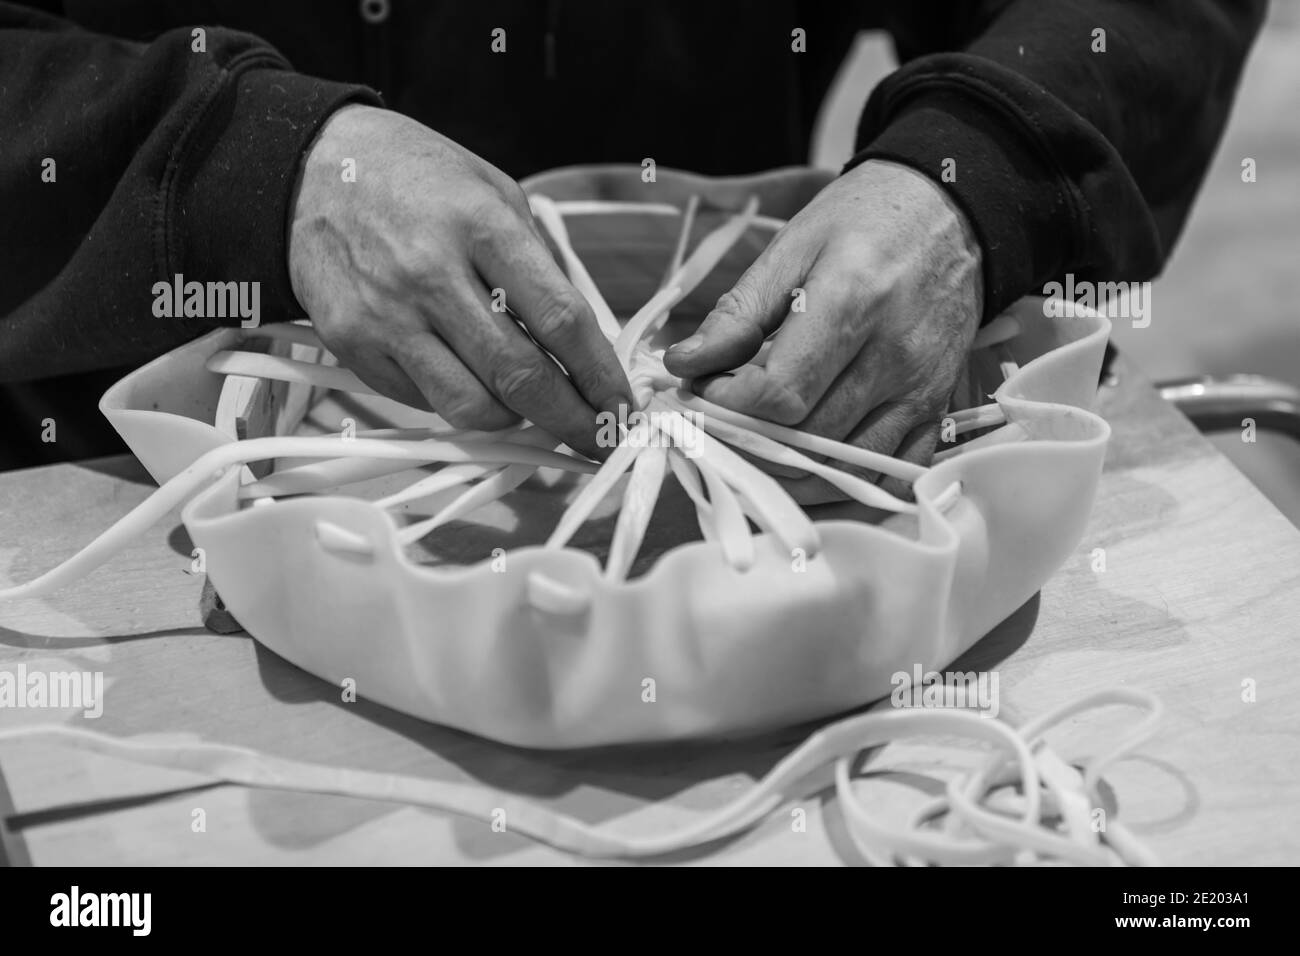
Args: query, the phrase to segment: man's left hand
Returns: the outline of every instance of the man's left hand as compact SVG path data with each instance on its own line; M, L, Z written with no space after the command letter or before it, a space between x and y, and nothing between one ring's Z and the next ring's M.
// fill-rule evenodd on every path
M910 167L868 160L832 182L779 231L769 246L707 317L696 334L668 351L664 360L671 373L693 381L695 391L710 401L741 412L924 465L933 457L941 420L967 356L983 307L981 252L966 217L937 185ZM910 498L910 492L887 480L883 486ZM762 357L759 350L770 336L773 341Z

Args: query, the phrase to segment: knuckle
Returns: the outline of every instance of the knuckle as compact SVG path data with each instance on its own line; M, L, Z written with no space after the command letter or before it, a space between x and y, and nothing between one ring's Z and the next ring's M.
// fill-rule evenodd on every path
M534 320L537 334L544 338L565 341L572 341L580 335L582 329L593 316L590 307L577 291L572 289L555 289L548 292L540 304Z
M494 387L496 392L505 403L513 406L535 394L542 383L545 370L540 359L536 357L514 357L501 362L492 377Z
M946 414L950 400L951 389L930 389L914 398L913 406L918 420L924 422L937 422Z
M425 294L442 290L449 284L454 274L448 257L439 254L435 245L419 239L394 245L392 252L394 275L392 282L386 284L370 305L382 315L383 310L391 308L394 295L390 286L410 286Z
M765 406L769 410L766 416L776 423L788 426L798 425L808 417L812 408L806 398L795 389L785 383L775 382L769 388Z
M738 287L723 294L705 320L704 329L721 331L739 347L754 353L761 347L765 334L757 318L756 304L748 294Z
M313 319L313 326L322 342L331 353L340 358L347 359L357 355L367 341L363 326L359 322Z
M742 319L746 318L750 310L749 305L750 296L745 292L741 286L737 286L720 295L712 311L721 315Z
M798 425L808 418L813 409L812 404L802 392L788 381L761 370L746 370L754 396L752 410L762 417L781 425L792 426Z
M498 193L490 189L475 189L462 198L460 214L468 237L472 245L477 246L490 242L498 237L509 228L511 221L515 217L513 212L503 201Z
M459 429L493 430L507 426L514 420L514 416L499 407L488 395L480 393L457 396L443 404L437 411L452 426Z
M527 195L519 183L504 174L500 174L502 178L498 186L507 204L521 214L528 212L529 206Z
M845 269L842 273L842 280L845 286L845 299L860 311L865 311L878 306L888 291L888 282L886 278L874 270L859 266Z

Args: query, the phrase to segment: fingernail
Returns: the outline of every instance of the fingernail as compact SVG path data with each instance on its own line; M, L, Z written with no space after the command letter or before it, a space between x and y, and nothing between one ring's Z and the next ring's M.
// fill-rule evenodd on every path
M694 352L702 345L704 341L702 336L695 334L680 342L673 345L670 349L679 354L688 354Z
M607 422L615 424L625 421L628 411L631 407L631 399L622 397L615 397L605 401L601 407L601 413L598 417L598 423L603 425Z

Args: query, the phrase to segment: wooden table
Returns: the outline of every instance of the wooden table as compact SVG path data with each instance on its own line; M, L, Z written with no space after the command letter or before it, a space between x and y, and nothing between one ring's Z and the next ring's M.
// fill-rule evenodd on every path
M973 649L954 669L997 666L1005 706L1030 716L1075 695L1117 684L1149 687L1164 699L1169 713L1159 735L1106 775L1117 813L1169 864L1283 864L1300 858L1300 702L1294 694L1300 661L1300 533L1178 413L1156 397L1139 373L1120 360L1118 386L1104 388L1100 407L1116 429L1091 526L1077 553L1034 600ZM106 672L106 705L94 728L117 735L182 732L304 760L487 784L545 802L592 822L617 820L628 828L682 821L732 798L808 734L806 726L758 740L556 754L515 750L411 719L366 702L343 703L337 688L292 667L242 634L218 637L199 626L200 577L190 574L189 541L174 514L103 569L51 599L0 605L0 665ZM385 803L218 786L188 773L152 769L25 744L0 746L0 813L8 817L2 845L10 862L48 864L557 863L569 857L481 823ZM143 471L128 457L0 475L0 581L27 580L77 549L153 489ZM807 832L796 832L786 811L734 842L678 857L691 862L820 864L858 861L831 790L798 802L807 813ZM899 781L919 780L934 770L926 747L893 745L872 758L882 799L904 804ZM59 718L81 722L73 713L0 709L0 727ZM1090 745L1132 716L1117 709L1091 725ZM1056 748L1072 757L1072 727ZM1097 548L1105 549L1105 570L1094 570ZM199 809L207 828L195 832Z

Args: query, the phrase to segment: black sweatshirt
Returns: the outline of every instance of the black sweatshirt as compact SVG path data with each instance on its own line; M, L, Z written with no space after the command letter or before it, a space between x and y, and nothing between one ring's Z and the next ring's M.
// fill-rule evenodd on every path
M854 163L874 156L903 163L938 181L968 214L984 252L986 318L1066 272L1097 281L1140 280L1159 272L1179 232L1223 128L1249 45L1262 19L1265 0L663 0L649 3L609 0L43 0L0 4L0 383L100 370L141 362L203 332L204 321L153 317L153 285L181 273L188 279L259 281L263 322L302 314L287 277L287 228L298 161L326 117L345 102L384 103L438 130L516 177L568 163L642 161L713 174L741 173L806 162L816 112L858 30L882 27L892 35L903 66L874 89L861 116ZM9 446L40 434L39 415L54 395L93 409L83 379L72 376L35 389L8 387L6 414ZM57 458L98 449L68 447L61 434ZM956 160L956 181L941 180L944 159ZM491 49L496 28L505 30L506 53ZM802 30L807 52L795 52L794 30Z

